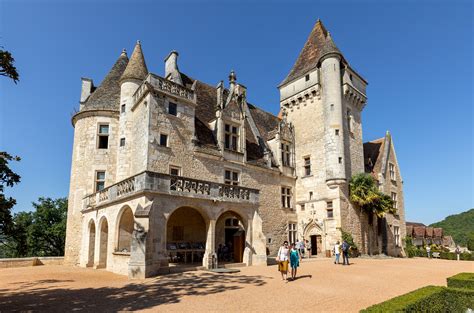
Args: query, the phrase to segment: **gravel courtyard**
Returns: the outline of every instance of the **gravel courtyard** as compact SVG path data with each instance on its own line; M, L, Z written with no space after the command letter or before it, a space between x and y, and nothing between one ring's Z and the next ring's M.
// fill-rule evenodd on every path
M60 266L44 266L4 269L0 269L0 312L23 311L68 312L72 311L87 312L107 312L136 310L162 312L312 312L320 311L347 312L357 311L368 306L426 285L446 285L446 278L460 272L474 272L474 262L462 261L416 259L352 259L353 264L349 266L335 266L330 259L302 260L298 280L287 282L282 281L276 266L260 266L242 268L240 273L232 274L216 274L208 272L191 272L167 275L140 281L129 281L126 277L99 270Z

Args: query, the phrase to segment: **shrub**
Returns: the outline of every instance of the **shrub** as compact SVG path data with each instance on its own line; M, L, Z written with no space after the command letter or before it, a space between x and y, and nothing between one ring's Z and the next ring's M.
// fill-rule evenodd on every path
M469 308L474 308L474 290L470 290L453 288L449 288L438 286L426 286L411 292L372 306L360 312L464 312Z
M459 288L463 288L470 289L474 291L474 273L460 273L456 275L448 278L447 281L447 285L448 287Z
M417 254L417 250L416 246L413 245L412 238L408 236L404 238L405 246L405 251L407 255L407 257L412 258L416 256Z
M345 240L353 250L358 250L358 248L354 242L353 239L352 235L348 232L345 231L341 229L342 238L343 242Z

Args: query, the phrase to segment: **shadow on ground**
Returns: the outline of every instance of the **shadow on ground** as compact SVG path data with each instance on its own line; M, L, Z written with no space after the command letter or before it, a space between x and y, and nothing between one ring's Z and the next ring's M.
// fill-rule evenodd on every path
M226 274L198 273L189 272L158 277L135 283L130 283L123 287L117 288L112 287L73 289L65 288L56 284L71 282L68 280L44 280L30 282L26 284L18 283L17 290L0 289L0 312L11 311L36 311L59 312L79 311L86 312L108 312L126 310L136 310L150 308L164 304L179 303L184 296L201 296L239 289L249 286L262 286L267 283L263 280L271 277Z

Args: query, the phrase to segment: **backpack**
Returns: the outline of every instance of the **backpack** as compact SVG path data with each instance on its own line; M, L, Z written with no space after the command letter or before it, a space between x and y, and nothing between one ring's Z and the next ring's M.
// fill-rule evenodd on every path
M349 245L348 244L344 242L342 245L342 251L344 252L348 252L349 248Z

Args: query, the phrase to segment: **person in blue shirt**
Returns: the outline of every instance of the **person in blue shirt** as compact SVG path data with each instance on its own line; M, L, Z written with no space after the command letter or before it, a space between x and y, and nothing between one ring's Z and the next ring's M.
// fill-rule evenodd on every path
M294 243L291 245L290 254L290 260L291 272L291 276L292 280L295 280L296 278L297 272L297 268L298 268L302 257L301 254L300 250L298 249Z

